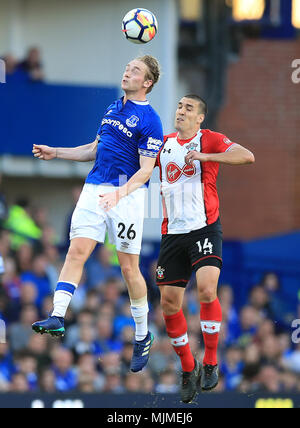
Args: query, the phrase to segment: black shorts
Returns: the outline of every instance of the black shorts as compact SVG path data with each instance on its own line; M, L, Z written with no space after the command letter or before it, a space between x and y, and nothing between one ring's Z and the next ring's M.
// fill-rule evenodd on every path
M190 279L193 272L205 266L214 266L222 269L222 227L219 219L215 223L198 230L186 234L164 235L162 239L156 275L157 286L170 285L185 288Z

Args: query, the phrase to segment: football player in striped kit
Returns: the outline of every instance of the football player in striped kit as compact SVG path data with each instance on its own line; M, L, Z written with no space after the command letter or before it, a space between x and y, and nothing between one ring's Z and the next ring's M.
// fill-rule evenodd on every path
M160 151L157 159L162 185L162 197L164 216L161 247L157 271L157 283L161 291L161 301L168 335L176 353L181 359L183 374L181 393L183 402L190 403L196 396L199 386L206 391L214 389L218 383L218 371L217 350L222 318L222 310L217 295L217 289L222 263L222 229L219 217L219 202L216 184L220 164L240 165L253 163L255 159L250 151L238 144L231 142L225 135L200 128L207 113L207 106L204 100L196 95L188 95L180 100L176 113L175 122L176 133L164 137L164 145ZM200 322L205 344L205 353L203 366L193 357L189 344L187 323L182 308L185 290L193 270L196 274L197 285L201 307Z

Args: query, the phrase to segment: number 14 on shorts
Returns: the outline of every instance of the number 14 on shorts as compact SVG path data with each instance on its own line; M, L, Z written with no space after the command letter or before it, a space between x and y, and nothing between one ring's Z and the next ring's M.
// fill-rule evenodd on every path
M205 255L209 254L213 254L213 245L209 240L208 238L205 238L205 240L203 244L201 244L201 241L198 241L197 243L199 250L199 252L204 254Z

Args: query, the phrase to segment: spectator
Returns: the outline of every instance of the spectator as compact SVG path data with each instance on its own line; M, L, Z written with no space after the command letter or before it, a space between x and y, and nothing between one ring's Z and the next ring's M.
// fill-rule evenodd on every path
M240 317L240 321L241 327L239 336L237 340L240 347L245 347L252 342L254 338L258 328L260 321L260 317L259 313L256 309L251 306L245 306L241 311Z
M80 334L80 330L82 327L86 327L90 329L95 329L95 317L93 313L91 311L87 310L82 310L77 316L77 323L69 327L66 333L65 343L68 348L74 348L79 340Z
M99 362L101 371L105 374L110 373L120 373L121 369L121 357L119 353L114 352L110 352L108 353L103 355L99 358Z
M95 351L98 355L102 355L109 352L119 352L122 348L122 344L120 340L113 340L113 327L110 319L106 317L99 316L97 323L97 338L95 343L95 347L96 347Z
M122 379L118 371L114 372L110 372L106 373L106 381L103 392L108 393L120 394L125 392L125 390L122 384Z
M156 392L162 394L174 393L178 393L179 391L178 380L176 374L171 370L166 370L159 376L159 380L157 385L155 389Z
M269 296L269 300L270 316L271 319L276 319L278 326L282 328L289 328L291 322L294 318L294 314L291 314L291 309L294 305L294 301L290 302L290 300L283 292L281 288L281 284L278 276L274 272L270 272L265 274L261 282L262 287L265 289Z
M16 204L10 208L8 218L5 224L5 228L11 232L11 239L12 249L17 250L23 243L30 242L37 242L41 238L42 234L41 230L38 227L33 220L30 206L29 201L24 199L21 199L16 202Z
M275 326L274 322L269 319L263 319L260 324L257 330L257 331L255 338L255 342L256 340L259 344L263 344L265 341L267 337L276 335L275 334Z
M88 325L84 325L80 327L79 334L79 339L76 343L73 348L73 352L76 357L78 357L87 353L94 355L98 354L97 353L97 346L95 342L96 336L96 332L94 328L92 328Z
M6 258L5 263L5 272L2 278L3 287L10 301L9 307L16 301L20 299L21 290L22 284L17 272L16 261L12 258Z
M79 384L78 389L82 392L101 392L104 388L105 381L104 377L97 372L96 361L95 356L91 354L87 353L80 356L78 360L78 368Z
M267 365L262 367L260 371L258 376L259 386L259 390L262 392L274 393L275 394L281 392L280 375L279 371L274 366L270 365Z
M16 58L11 54L7 54L3 57L4 63L5 61L6 75L6 83L9 84L15 84L22 83L30 81L29 80L28 74L23 70L18 67L18 62Z
M130 368L133 350L133 346L132 342L125 342L123 346L123 349L121 355L121 373L124 377L130 370Z
M134 343L135 333L135 329L129 326L125 327L124 327L122 331L122 335L121 335L120 339L122 343L126 343L131 342L129 343Z
M102 245L96 251L95 257L90 259L87 263L87 283L90 288L95 288L102 285L106 282L112 278L122 278L121 271L119 266L113 266L110 260L112 255L110 250L106 246Z
M44 254L36 256L33 260L32 267L31 271L24 272L21 276L22 282L31 282L35 284L37 291L37 295L36 304L40 309L43 302L44 298L52 294L51 291L51 287L49 279L47 275L47 259Z
M129 326L130 327L134 329L135 328L135 324L131 314L130 303L126 302L122 306L120 315L117 315L114 320L114 337L120 337L124 328Z
M55 393L56 391L56 387L55 383L56 381L55 376L53 370L52 370L48 368L48 369L43 370L40 374L39 380L40 380L39 384L40 392L45 393Z
M279 343L275 335L269 334L264 340L262 343L261 348L262 363L265 364L271 365L278 366L278 364L280 356L280 352Z
M20 283L19 297L11 301L10 305L9 305L6 313L6 317L10 322L14 321L14 322L18 320L21 311L23 307L31 305L32 306L36 305L37 294L37 290L35 284L30 282Z
M141 375L142 377L141 388L142 386L142 393L147 394L153 394L155 390L155 383L151 373L150 374L149 370L144 370Z
M40 82L44 81L45 77L44 75L40 51L38 47L31 47L28 51L26 57L23 62L20 63L19 68L27 74L32 82Z
M124 387L125 385L125 390L131 393L141 393L142 391L142 381L143 381L141 373L132 373L128 372L125 376Z
M95 315L93 316L97 316L98 315L99 307L100 303L101 305L101 298L98 293L97 290L91 290L87 292L83 309L89 311Z
M11 347L14 352L22 350L26 348L33 333L31 327L33 323L34 323L38 316L37 310L35 306L31 305L26 305L28 306L23 307L20 315L20 321L12 324L9 329L9 334L11 345Z
M261 286L254 286L251 291L249 301L250 305L260 312L261 317L272 317L272 312L270 308L270 299L268 294L265 288Z
M170 344L170 343L167 337L165 336L158 341L160 342L154 343L153 347L153 351L152 357L149 361L149 367L153 373L155 377L159 377L160 373L172 368L174 369L174 362L178 360L174 358Z
M15 359L17 370L17 372L23 374L26 378L28 386L30 391L36 391L38 388L37 364L37 361L33 355L29 353L24 351L16 355L16 359Z
M75 370L73 366L73 358L72 353L68 350L63 348L59 348L55 350L53 357L53 367L52 369L55 376L55 384L57 391L62 392L66 392L74 390L77 386L78 381L78 377Z
M244 366L244 363L242 359L242 351L237 347L230 347L226 352L225 357L222 364L220 368L222 373L224 377L225 386L226 390L234 390L238 387L240 383L242 378L242 374Z
M30 388L26 377L25 375L21 373L16 373L18 374L13 375L12 381L10 387L10 392L19 393L26 393L30 392Z
M121 306L122 306L124 302L124 298L123 299L122 293L124 290L124 282L119 279L115 278L109 278L103 285L100 289L99 291L102 298L103 302L109 302L114 305L114 306L117 311L121 310ZM128 299L125 300L127 302Z
M40 372L51 365L51 358L49 355L49 340L45 340L45 338L39 335L32 335L29 340L27 347L27 351L36 359L38 372Z
M28 243L23 243L25 244L20 245L16 253L16 259L18 271L21 274L31 270L34 256L34 252L32 244Z
M299 381L299 376L294 376L296 375L292 371L286 370L280 374L280 382L282 386L283 391L287 393L299 393L298 385Z

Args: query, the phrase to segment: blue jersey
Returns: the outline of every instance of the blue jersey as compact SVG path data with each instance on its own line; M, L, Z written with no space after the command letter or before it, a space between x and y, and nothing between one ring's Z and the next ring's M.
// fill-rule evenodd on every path
M156 158L159 151L163 143L163 130L161 121L158 115L150 105L148 101L142 102L132 101L128 100L124 106L123 101L123 97L112 104L106 111L97 135L98 143L97 155L95 164L88 176L86 182L94 184L108 184L118 186L125 184L140 168L140 164L139 160L140 156ZM150 184L146 182L146 187Z

